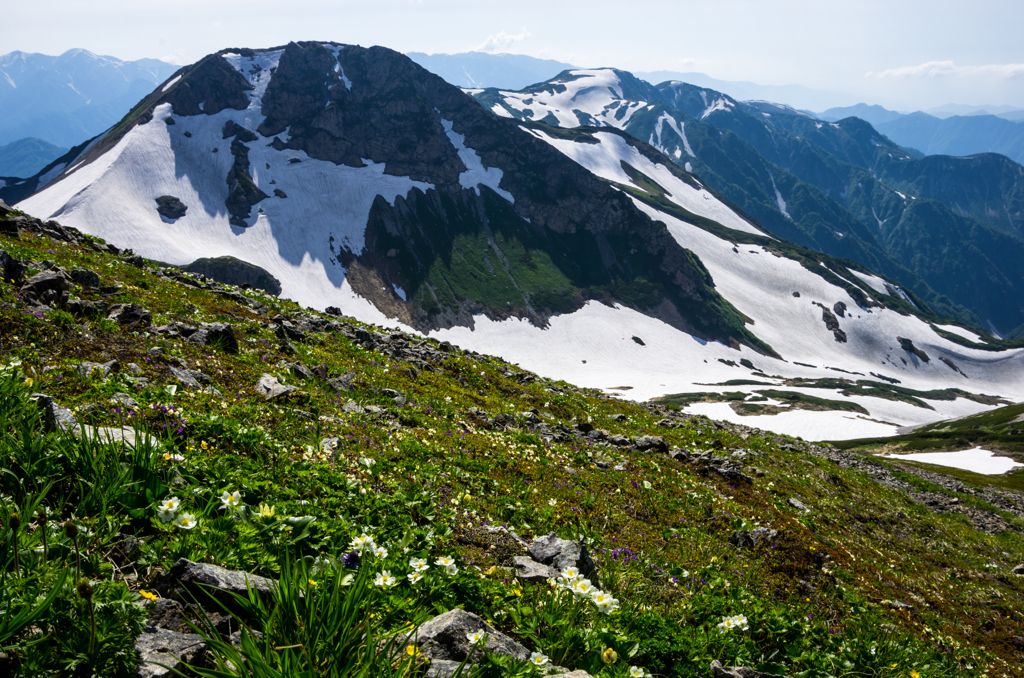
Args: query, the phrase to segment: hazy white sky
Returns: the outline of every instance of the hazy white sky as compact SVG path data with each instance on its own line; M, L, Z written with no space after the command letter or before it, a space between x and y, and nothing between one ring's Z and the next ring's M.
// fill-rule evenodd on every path
M294 40L328 40L365 45L379 44L404 52L451 53L475 50L519 53L565 61L581 66L611 66L638 71L698 71L724 80L747 80L763 84L794 84L845 93L848 104L864 101L904 110L954 103L1024 106L1024 0L637 0L562 2L550 0L233 0L48 0L35 3L9 3L4 9L5 32L0 52L18 50L56 55L75 46L125 59L155 57L185 64L225 47L268 47Z

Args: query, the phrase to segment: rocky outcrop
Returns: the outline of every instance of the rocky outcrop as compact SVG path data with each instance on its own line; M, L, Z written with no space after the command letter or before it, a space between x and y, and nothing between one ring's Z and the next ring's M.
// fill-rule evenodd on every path
M740 549L747 548L757 548L761 546L769 544L777 538L779 534L777 530L761 527L751 530L742 530L734 532L730 537L729 542Z
M116 304L111 307L108 315L108 319L113 320L122 326L131 327L140 327L144 328L152 325L152 315L150 311L137 304Z
M558 538L554 532L535 540L529 548L529 554L536 562L552 567L560 572L574 566L585 577L597 582L597 568L586 546L582 541L576 542Z
M297 390L294 386L281 384L276 377L268 374L263 374L256 385L257 392L263 395L268 400L285 396Z
M188 208L180 199L174 196L166 195L156 197L155 201L157 205L157 212L163 217L170 220L175 220L185 216Z
M416 645L426 658L432 661L441 661L462 662L483 650L502 656L509 656L521 661L527 660L531 654L528 649L495 629L478 616L460 609L454 609L428 621L406 637L404 642ZM486 644L473 647L466 635L481 631L487 634Z
M188 666L198 664L207 651L207 646L200 636L190 633L181 633L160 628L154 628L141 634L136 641L135 648L141 658L142 663L134 674L136 678L161 678L180 675Z
M249 285L253 288L259 289L276 296L282 292L281 282L266 270L260 267L234 257L226 256L220 257L198 259L183 267L182 270L203 276L223 284L239 286Z
M239 351L239 346L234 329L230 324L219 322L201 325L188 339L189 342L218 349L236 355Z

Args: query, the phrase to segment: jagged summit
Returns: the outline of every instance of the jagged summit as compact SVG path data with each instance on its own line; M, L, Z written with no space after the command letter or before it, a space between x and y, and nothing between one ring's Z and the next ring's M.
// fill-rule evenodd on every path
M400 325L518 361L545 374L600 388L629 387L637 398L726 386L734 394L736 377L854 402L853 412L822 406L788 414L781 428L808 433L823 424L866 435L985 408L984 402L948 395L932 409L872 396L835 382L835 370L864 378L873 371L921 392L961 384L965 391L1020 399L1024 351L991 345L986 338L940 321L923 300L863 265L814 252L786 241L687 171L692 125L706 135L708 126L653 100L659 89L614 69L573 70L521 93L479 92L478 99L499 94L503 116L392 50L303 41L271 49L225 49L173 74L110 131L73 151L33 179L40 190L17 205L29 213L102 236L156 260L183 265L199 258L232 257L262 268L280 281L283 295L317 308L332 306L366 321ZM711 119L736 105L713 97L703 109ZM543 123L548 116L576 120L572 130ZM771 427L784 418L765 416L757 424Z

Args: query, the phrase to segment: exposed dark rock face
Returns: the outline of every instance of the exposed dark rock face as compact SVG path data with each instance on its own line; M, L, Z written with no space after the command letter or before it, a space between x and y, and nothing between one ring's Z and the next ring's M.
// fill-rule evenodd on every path
M188 208L177 197L165 195L155 199L157 206L157 212L163 217L169 219L178 219L185 216Z
M192 343L217 348L228 353L238 353L239 345L233 328L230 324L218 322L203 325L187 339Z
M135 326L148 327L152 325L152 316L151 312L137 304L116 304L110 308L108 318L115 321L124 326Z
M915 346L912 340L901 337L897 337L897 340L900 344L903 350L916 356L926 363L930 362L930 358L925 351Z
M232 216L230 220L231 224L243 228L247 226L245 220L250 217L252 206L269 197L255 185L249 173L250 162L248 157L249 149L242 140L236 138L231 145L231 152L234 157L234 163L228 174L227 181L229 194L225 204L229 212Z
M185 267L181 270L201 275L224 284L241 286L247 284L254 288L260 289L276 296L280 294L282 289L280 281L263 268L230 256L211 258L200 258Z
M822 319L825 324L827 329L833 332L836 342L843 343L847 342L847 334L841 329L837 317L827 307L820 303L813 302L822 309ZM837 302L836 306L839 307L842 302ZM845 309L845 305L843 305L842 309Z

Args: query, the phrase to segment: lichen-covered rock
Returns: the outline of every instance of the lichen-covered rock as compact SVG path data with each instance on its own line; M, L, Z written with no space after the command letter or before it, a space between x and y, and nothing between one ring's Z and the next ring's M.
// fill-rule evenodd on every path
M80 268L71 269L70 275L71 281L83 287L92 288L100 288L100 278L98 274L92 270Z
M263 374L256 385L256 390L268 400L286 395L296 390L296 387L288 385L281 384L276 377L268 374Z
M239 345L232 325L221 322L200 325L198 330L188 337L189 342L205 346L214 347L229 353L237 354L239 350Z
M553 532L536 540L529 548L530 555L535 561L552 567L560 572L570 567L576 567L582 575L597 582L597 568L584 543L561 539Z
M205 385L209 385L211 381L210 377L200 371L169 366L169 371L185 388L192 389L200 389Z
M76 368L80 375L85 378L105 378L111 374L120 372L121 368L120 362L116 360L112 360L102 364L88 361L80 363Z
M188 633L182 633L158 628L142 634L137 638L135 647L141 656L142 662L134 675L138 678L160 678L179 675L176 671L184 670L188 664L196 664L206 652L207 646L199 635Z
M108 319L118 322L121 326L137 326L148 327L152 325L152 315L150 311L137 304L117 304L112 306L108 315Z
M777 530L760 527L753 530L742 530L734 532L730 537L729 541L738 548L756 548L760 546L771 542L776 539L779 534Z
M652 451L667 454L670 448L661 436L639 436L634 441L634 445L638 450L645 451Z
M724 667L719 661L715 660L711 665L712 678L786 678L786 676L761 672L747 667Z
M538 562L529 557L523 556L513 556L513 562L517 577L524 581L538 583L559 577L559 572L550 566Z
M72 431L78 429L79 425L77 421L70 411L62 407L50 396L40 393L36 393L31 396L39 408L43 410L44 422L44 427L47 432L66 431Z
M472 646L466 635L481 631L487 634L487 640L483 648L492 653L503 656L510 656L523 661L530 657L530 651L525 647L497 631L478 616L460 609L454 609L428 621L406 637L405 642L415 644L423 654L433 662L439 660L462 662L473 652L479 652L480 648Z
M166 597L180 598L184 595L203 604L210 596L232 609L237 606L231 594L247 597L249 588L265 602L270 601L276 582L266 578L241 571L231 570L214 565L194 562L181 558L173 565L166 578L153 585Z

